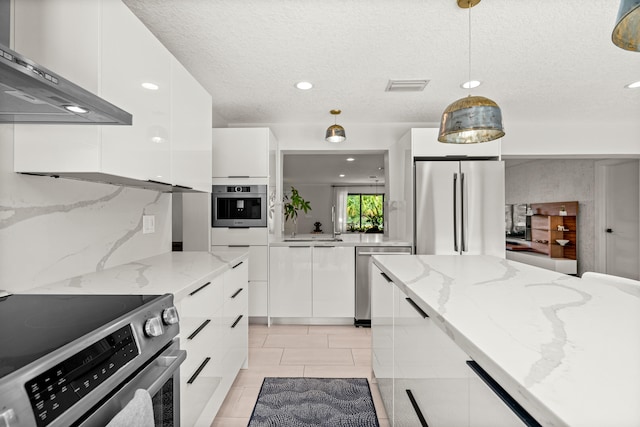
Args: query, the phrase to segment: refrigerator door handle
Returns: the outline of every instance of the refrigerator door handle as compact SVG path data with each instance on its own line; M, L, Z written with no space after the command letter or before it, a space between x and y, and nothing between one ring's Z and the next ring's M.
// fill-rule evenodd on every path
M461 173L461 244L462 252L466 252L467 250L466 234L465 213L465 173Z
M457 227L457 186L458 174L454 172L453 177L453 229L454 251L459 252L458 244Z

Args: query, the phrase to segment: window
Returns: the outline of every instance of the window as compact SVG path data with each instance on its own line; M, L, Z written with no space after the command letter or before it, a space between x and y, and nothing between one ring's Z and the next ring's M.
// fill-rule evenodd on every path
M383 232L384 214L383 210L384 200L384 194L353 194L349 193L347 197L347 231L379 232Z

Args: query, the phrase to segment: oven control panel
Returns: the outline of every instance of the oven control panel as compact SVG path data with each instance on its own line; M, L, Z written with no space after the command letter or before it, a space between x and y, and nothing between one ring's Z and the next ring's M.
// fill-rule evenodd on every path
M98 341L29 381L25 385L38 427L43 427L47 425L111 376L139 354L130 324L126 326Z

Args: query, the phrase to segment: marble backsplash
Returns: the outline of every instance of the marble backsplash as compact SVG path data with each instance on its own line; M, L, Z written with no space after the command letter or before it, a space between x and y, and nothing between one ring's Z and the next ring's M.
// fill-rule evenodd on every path
M100 271L105 268L171 251L171 194L74 180L22 175L13 172L13 125L0 125L0 288L17 292L77 275ZM155 215L155 233L142 234L142 215Z

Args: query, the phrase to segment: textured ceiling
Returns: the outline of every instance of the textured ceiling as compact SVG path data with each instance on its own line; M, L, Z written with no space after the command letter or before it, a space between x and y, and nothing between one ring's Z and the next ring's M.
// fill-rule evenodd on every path
M469 92L459 86L468 79L469 13L451 0L123 0L212 95L214 112L229 124L252 123L325 123L334 121L327 111L333 108L343 109L338 123L417 122L437 125L443 108ZM484 83L472 93L491 98L501 105L506 129L510 123L537 121L596 121L629 122L638 120L640 113L640 89L626 90L623 85L640 80L640 53L625 51L613 45L610 39L619 6L619 0L485 0L471 10L471 77ZM384 90L389 79L429 79L430 83L422 93L389 93ZM312 81L316 87L304 93L292 85L301 80Z

